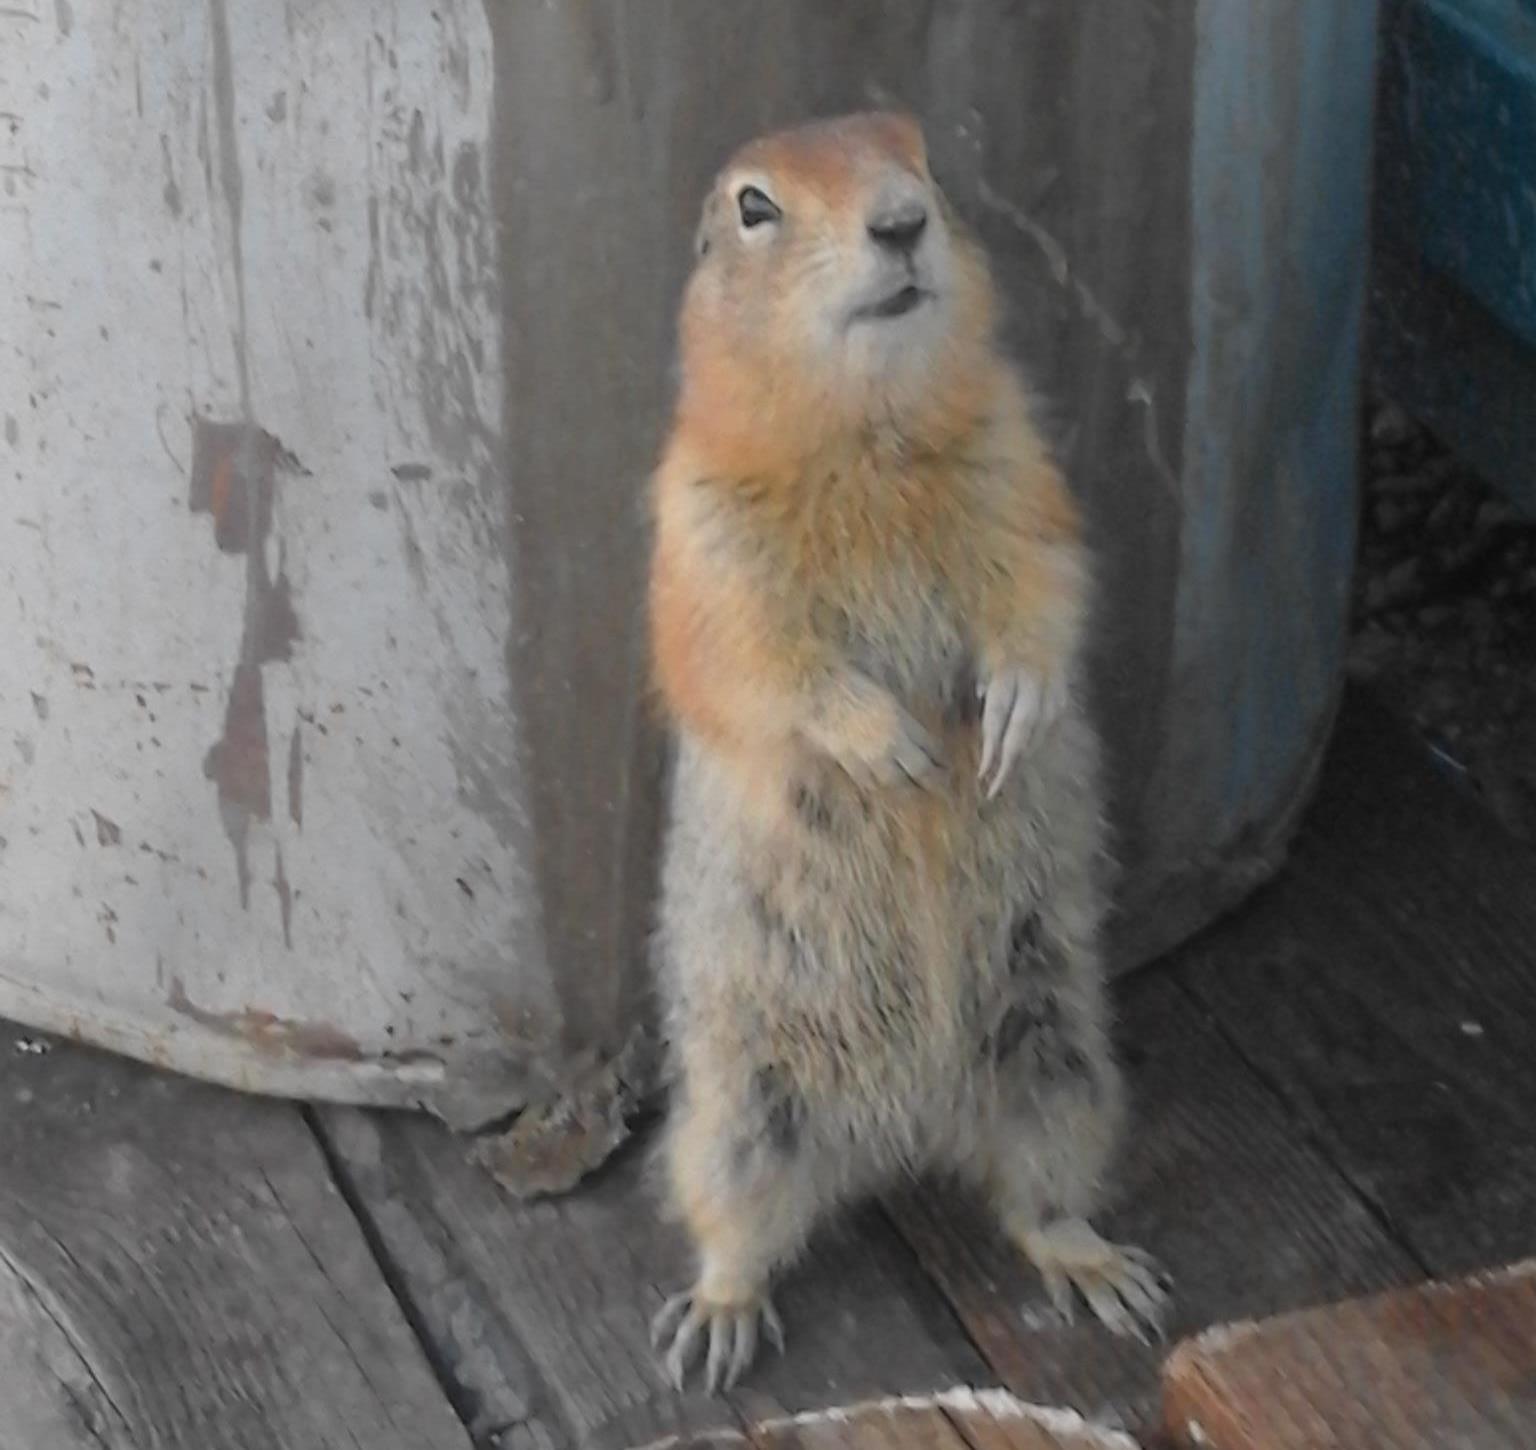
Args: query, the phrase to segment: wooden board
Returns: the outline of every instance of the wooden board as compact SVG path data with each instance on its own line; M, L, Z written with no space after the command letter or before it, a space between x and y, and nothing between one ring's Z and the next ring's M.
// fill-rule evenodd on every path
M467 1450L469 1441L399 1311L297 1108L177 1080L101 1054L19 1038L8 1029L0 1043L0 1450L144 1450L151 1446L182 1450Z
M1262 1323L1227 1327L1179 1347L1166 1367L1166 1427L1179 1446L1212 1450L1349 1450L1368 1445L1383 1450L1528 1450L1536 1441L1536 1260L1502 1271L1305 1312Z
M1403 726L1369 701L1356 698L1343 715L1318 800L1287 874L1236 921L1189 952L1184 976L1249 1062L1279 1090L1299 1119L1426 1268L1452 1275L1536 1253L1536 928L1536 852L1503 833L1482 808L1439 774Z
M788 1332L789 1352L781 1359L766 1350L746 1383L727 1400L674 1394L661 1377L649 1342L648 1323L668 1292L686 1284L691 1266L682 1236L660 1222L644 1180L643 1144L632 1145L574 1195L518 1203L466 1159L468 1145L430 1122L337 1109L322 1115L335 1159L449 1371L460 1385L478 1434L514 1427L533 1444L617 1449L652 1440L739 1429L743 1424L882 1395L989 1381L991 1376L894 1234L875 1212L860 1215L822 1238L775 1295Z
M1299 1137L1278 1103L1246 1069L1200 1008L1167 976L1154 973L1126 984L1119 1029L1134 1120L1118 1181L1117 1208L1101 1225L1109 1237L1138 1244L1159 1257L1175 1278L1170 1334L1182 1334L1228 1317L1263 1313L1401 1281L1413 1275L1413 1262L1390 1242L1364 1205L1320 1155ZM1058 1404L1135 1430L1155 1419L1161 1350L1111 1336L1082 1311L1073 1326L1063 1326L1052 1312L1033 1271L976 1210L965 1210L946 1194L928 1192L892 1201L895 1219L1009 1389L1028 1400Z
M1126 1435L1089 1425L1071 1412L1025 1404L1002 1390L976 1391L966 1388L929 1396L889 1398L752 1423L744 1429L656 1442L642 1450L690 1450L694 1447L746 1447L750 1450L916 1450L1138 1450Z

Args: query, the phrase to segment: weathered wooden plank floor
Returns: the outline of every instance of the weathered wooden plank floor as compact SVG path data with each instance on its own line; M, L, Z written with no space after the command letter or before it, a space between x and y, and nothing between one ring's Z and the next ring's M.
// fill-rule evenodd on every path
M654 1214L636 1144L572 1197L513 1203L466 1159L466 1145L425 1119L249 1101L61 1045L43 1057L5 1051L0 1074L0 1450L102 1447L528 1446L619 1450L675 1437L686 1443L1034 1444L929 1408L852 1423L815 1418L825 1407L986 1384L1138 1431L1154 1421L1160 1353L1054 1320L1032 1276L969 1204L940 1189L913 1189L870 1207L824 1236L779 1293L791 1343L725 1402L671 1394L653 1365L645 1328L664 1291L686 1278L685 1245ZM1288 873L1240 915L1122 989L1121 1033L1137 1114L1110 1231L1155 1249L1177 1277L1176 1333L1536 1253L1536 858L1436 773L1396 723L1359 699L1345 710L1326 777Z
M149 1450L262 1450L366 1446L370 1450L467 1450L469 1441L389 1290L300 1110L160 1075L131 1063L62 1046L43 1054L16 1051L10 1034L0 1057L0 1450Z

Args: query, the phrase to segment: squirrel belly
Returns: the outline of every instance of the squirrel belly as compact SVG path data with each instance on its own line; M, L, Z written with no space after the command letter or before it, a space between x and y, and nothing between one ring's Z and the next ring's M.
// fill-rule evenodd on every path
M786 1149L827 1156L842 1182L837 1198L895 1172L932 1167L965 1169L1002 1111L1025 1111L1013 1090L1024 1074L1045 1102L1058 1085L1078 1088L1101 1104L1112 1136L1118 1096L1095 941L1104 896L1094 740L1075 710L1067 712L994 800L985 799L974 776L976 726L957 725L941 738L956 745L952 764L930 789L863 787L834 765L807 758L751 776L685 733L679 741L662 887L659 944L668 1033L688 1095L735 1101L731 1153Z

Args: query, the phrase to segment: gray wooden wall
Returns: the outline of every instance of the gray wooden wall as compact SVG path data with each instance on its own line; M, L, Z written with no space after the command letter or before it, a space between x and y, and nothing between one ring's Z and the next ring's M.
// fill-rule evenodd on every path
M549 1094L621 1044L646 1005L643 945L655 861L660 745L642 707L643 482L658 446L671 390L672 319L701 190L731 148L760 129L857 105L901 103L924 116L939 177L992 249L1010 307L1009 337L1038 382L1062 454L1088 506L1106 589L1096 673L1126 877L1117 959L1128 966L1189 932L1273 870L1314 766L1336 699L1354 518L1353 439L1374 35L1371 0L840 0L573 0L563 4L379 1L315 9L135 0L116 8L11 6L0 20L0 482L0 757L0 1013L256 1090L428 1105L461 1123Z

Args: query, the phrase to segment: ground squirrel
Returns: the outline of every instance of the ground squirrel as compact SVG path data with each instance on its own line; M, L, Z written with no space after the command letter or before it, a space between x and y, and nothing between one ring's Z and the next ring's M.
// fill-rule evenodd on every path
M995 299L986 260L931 179L920 125L901 114L864 114L814 124L748 144L721 173L705 204L680 322L681 383L672 433L654 478L650 619L656 680L677 742L656 944L675 1078L663 1156L672 1197L699 1250L698 1280L659 1312L653 1333L675 1384L707 1344L707 1387L732 1384L753 1360L761 1328L783 1346L767 1286L825 1211L905 1171L950 1170L980 1186L1063 1310L1076 1290L1113 1330L1138 1333L1159 1325L1166 1287L1148 1255L1104 1242L1087 1223L1118 1130L1121 1091L1111 1051L1098 939L1105 892L1097 739L1082 710L1082 646L1090 578L1075 507L1031 419L1027 391L994 342Z

